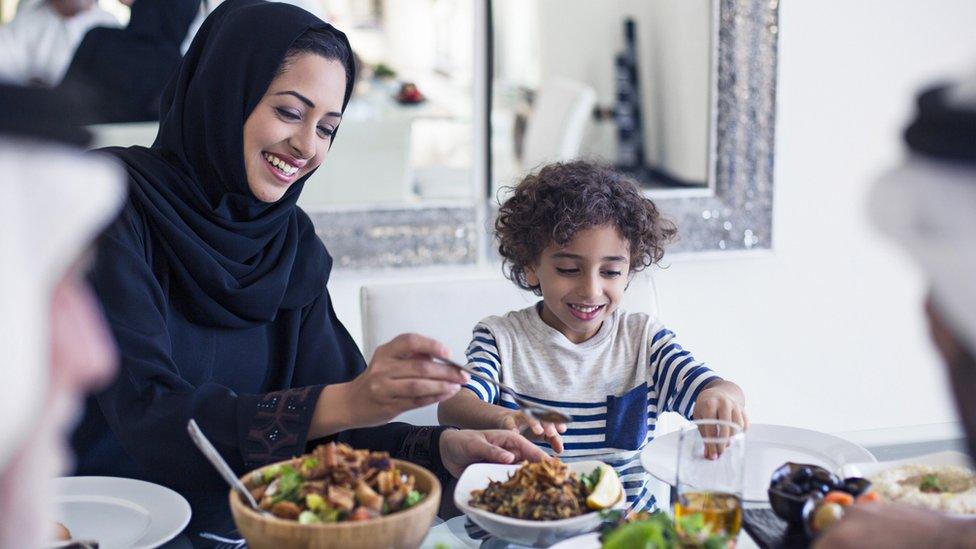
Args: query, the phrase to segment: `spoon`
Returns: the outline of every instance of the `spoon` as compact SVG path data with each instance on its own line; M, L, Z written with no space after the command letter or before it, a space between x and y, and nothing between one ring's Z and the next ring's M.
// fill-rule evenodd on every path
M195 444L223 478L240 496L253 509L260 514L271 515L266 511L260 509L250 492L239 479L209 440L202 432L195 421L196 420L190 419L187 425L188 433Z
M438 357L432 357L432 361L451 366L466 372L476 378L494 385L510 394L515 402L525 414L539 421L568 424L572 422L572 418L551 407L536 403L531 402L519 396L512 388L481 373L467 366L462 365L449 359Z

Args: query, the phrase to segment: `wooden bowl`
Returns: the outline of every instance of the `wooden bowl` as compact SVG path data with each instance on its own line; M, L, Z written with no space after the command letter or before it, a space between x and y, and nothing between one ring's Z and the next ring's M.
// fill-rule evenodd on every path
M406 461L392 459L395 465L402 473L415 476L415 489L427 494L424 499L408 509L377 518L364 521L302 525L296 521L261 515L241 500L239 495L232 490L229 496L232 515L237 527L251 549L313 548L318 549L346 548L379 549L395 548L414 549L420 545L431 527L439 506L441 495L441 486L434 474L424 468ZM271 464L258 470L276 465Z

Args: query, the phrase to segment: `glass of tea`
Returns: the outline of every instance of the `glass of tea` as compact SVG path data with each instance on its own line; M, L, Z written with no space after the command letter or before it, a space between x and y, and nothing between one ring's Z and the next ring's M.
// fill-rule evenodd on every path
M745 439L741 426L735 423L713 419L693 421L680 432L676 473L676 500L674 504L674 516L676 528L683 541L701 545L710 538L718 538L733 546L741 528L745 451Z

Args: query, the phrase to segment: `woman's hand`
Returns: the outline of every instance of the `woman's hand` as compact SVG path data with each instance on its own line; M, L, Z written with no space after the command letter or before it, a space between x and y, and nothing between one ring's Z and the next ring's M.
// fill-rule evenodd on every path
M442 463L453 476L459 477L466 467L471 464L483 462L509 464L525 460L533 462L549 458L546 454L534 444L519 434L511 430L465 430L447 429L441 434L439 446Z
M693 420L708 419L722 420L740 425L743 430L747 430L749 424L745 409L745 399L742 390L735 384L729 381L719 380L711 383L699 393L695 403L693 416ZM727 445L712 444L705 444L705 457L709 459L717 459ZM729 427L718 427L718 431L701 432L703 437L727 438L731 435Z
M540 422L519 411L513 411L501 417L498 427L502 429L513 430L528 437L546 440L557 454L562 452L564 448L561 436L567 429L566 424L560 423Z
M455 368L431 361L430 357L449 357L449 350L436 340L415 334L403 334L377 348L366 370L350 382L326 386L318 399L309 433L310 439L327 436L343 430L384 424L403 412L447 399L453 395L469 380L469 375Z
M415 334L401 334L389 342L377 348L367 369L349 384L350 403L359 427L384 424L403 412L447 399L455 394L461 386L469 381L469 375L453 367L433 362L428 357L449 357L449 351L443 344L430 338Z

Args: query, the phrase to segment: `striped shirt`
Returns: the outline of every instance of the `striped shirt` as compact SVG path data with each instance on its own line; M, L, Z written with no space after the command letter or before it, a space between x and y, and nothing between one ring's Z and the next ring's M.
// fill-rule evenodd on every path
M575 344L540 318L537 306L484 319L475 326L471 343L466 352L468 365L485 375L509 385L523 398L554 407L574 419L563 436L564 450L560 458L568 462L584 459L599 459L614 467L622 480L631 509L653 509L655 501L648 487L649 478L640 464L640 450L652 439L658 414L676 411L690 420L697 395L710 382L719 378L678 344L674 334L645 313L630 313L617 309L590 340ZM513 409L517 408L510 395L479 379L474 378L465 386L483 401ZM551 454L551 448L545 441L536 443Z

